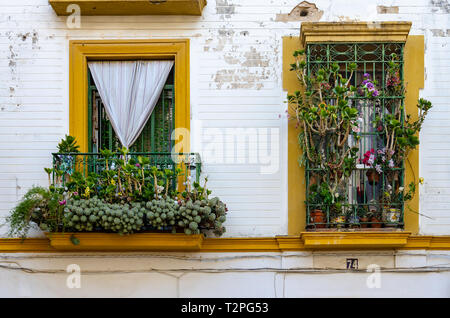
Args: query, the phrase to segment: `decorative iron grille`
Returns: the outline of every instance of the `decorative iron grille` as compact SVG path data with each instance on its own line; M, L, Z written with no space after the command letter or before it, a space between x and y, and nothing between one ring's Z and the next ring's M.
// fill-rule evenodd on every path
M339 65L339 72L345 79L350 76L350 64L356 63L357 67L350 82L355 87L360 87L367 75L377 82L377 96L366 97L356 93L350 98L350 105L358 110L361 123L358 158L356 167L352 172L348 183L339 188L339 194L344 200L341 207L336 212L336 206L320 201L320 183L316 180L323 180L326 170L316 166L312 166L306 158L305 166L306 182L307 230L348 229L384 228L397 229L404 227L404 203L402 199L397 200L391 199L389 205L386 204L386 196L390 189L398 189L404 186L404 163L384 169L381 173L374 173L374 169L363 163L365 157L373 153L382 156L389 141L383 126L388 114L400 114L400 123L403 128L404 120L404 92L403 85L397 86L393 89L389 82L393 79L388 75L393 57L398 67L398 77L403 84L403 55L404 43L315 43L307 45L306 52L307 72L308 76L315 74L322 68L328 68L333 64ZM348 148L353 146L358 142L353 138L348 138ZM323 218L316 218L316 211L322 211ZM333 149L326 149L326 156L332 155ZM326 103L332 105L337 102L329 98ZM325 179L329 180L334 176L327 175Z

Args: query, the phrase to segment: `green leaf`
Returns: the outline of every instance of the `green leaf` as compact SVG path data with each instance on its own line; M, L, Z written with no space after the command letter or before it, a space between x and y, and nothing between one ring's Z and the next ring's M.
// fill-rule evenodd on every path
M71 235L70 239L72 243L72 244L77 245L81 244L80 243L80 240L73 235Z

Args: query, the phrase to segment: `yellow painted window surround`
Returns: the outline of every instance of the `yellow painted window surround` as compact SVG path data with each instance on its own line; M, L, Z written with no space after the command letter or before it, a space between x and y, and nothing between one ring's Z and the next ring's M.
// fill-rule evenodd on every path
M334 42L405 42L404 59L404 76L407 90L405 98L406 111L413 118L417 118L416 104L419 97L419 89L423 88L424 82L424 36L408 36L411 25L411 22L378 22L374 23L366 22L326 22L308 23L304 22L301 27L300 38L294 37L284 37L283 42L283 88L290 93L300 89L295 73L289 71L290 65L294 60L292 53L296 50L306 47L307 43ZM304 231L306 221L304 169L298 166L298 159L300 152L297 139L298 133L294 123L290 123L288 130L288 207L289 218L288 231L289 235L297 235ZM417 192L413 199L405 209L405 230L417 235L419 228L419 219L417 211L419 210L419 196ZM419 152L417 147L408 157L410 165L406 165L406 184L412 181L418 182L419 160Z
M190 129L189 74L189 39L180 40L102 40L84 41L80 40L70 41L69 76L69 133L76 138L82 152L88 152L88 76L87 61L92 60L124 60L147 59L170 59L175 61L174 85L175 89L175 128L181 128ZM182 144L183 148L178 151L189 152L189 140L184 140Z

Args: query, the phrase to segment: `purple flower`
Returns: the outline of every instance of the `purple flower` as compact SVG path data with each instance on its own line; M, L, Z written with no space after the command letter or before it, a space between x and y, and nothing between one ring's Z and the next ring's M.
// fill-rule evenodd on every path
M362 84L365 85L369 82L367 79L363 81Z
M61 200L63 201L59 201L59 205L65 205L66 204L66 200Z
M376 90L375 89L372 93L372 97L373 96L375 97L379 95L379 92Z
M390 168L394 168L394 163L392 159L390 159L388 165Z
M369 78L372 76L368 73L364 73L363 77L364 76L365 78Z
M370 89L374 88L374 84L370 82L369 81L366 85L367 88Z
M78 194L78 192L74 192L73 195L77 196Z
M141 166L138 162L135 166L139 168L141 167Z
M382 170L380 165L378 163L375 167L376 171L380 174L382 173Z

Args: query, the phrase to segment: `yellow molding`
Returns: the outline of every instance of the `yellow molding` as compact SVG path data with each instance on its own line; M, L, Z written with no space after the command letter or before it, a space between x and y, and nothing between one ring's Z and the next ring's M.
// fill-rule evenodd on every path
M368 248L372 249L377 248L381 249L386 248L396 248L406 246L408 237L412 234L409 232L325 232L303 232L301 235L305 248L310 249L348 249L361 248L363 249Z
M424 79L425 75L424 70L424 35L417 35L415 36L409 36L404 49L404 73L406 93L405 94L405 108L406 112L413 120L417 120L418 116L417 105L420 89L424 88ZM416 186L417 190L412 200L405 204L405 230L410 231L416 235L419 231L419 202L419 195L420 187ZM405 163L405 186L413 181L418 185L419 177L419 145L415 150L411 150Z
M299 165L298 160L302 154L298 142L298 136L299 132L294 121L288 121L288 159L287 163L288 167L288 235L299 235L305 229L306 223L306 214L304 202L306 198L306 193L305 172L304 167ZM303 47L298 37L283 37L283 89L288 92L291 93L302 89L296 76L295 72L290 71L290 64L296 62L292 54L296 50L302 49Z
M45 239L37 238L22 239L18 238L0 238L0 253L22 253L33 252L31 253L40 252L52 252L56 251L51 247L49 240Z
M67 6L74 4L79 6L81 15L87 16L114 15L188 15L201 16L203 8L207 5L207 0L119 0L49 0L50 4L58 16L67 16L74 13L72 8Z
M75 247L70 241L70 234L51 234L52 243L47 239L0 239L0 253L15 253L42 252L51 253L64 251L73 252L90 250L95 251L139 251L146 250L200 252L274 252L297 251L333 250L450 250L450 236L416 236L406 232L304 232L300 235L257 238L205 238L198 236L187 237L183 235L148 233L140 233L127 236L121 236L117 234L101 233L74 233L75 237L80 240L80 247Z
M300 37L302 45L304 46L308 43L327 42L406 42L412 23L410 22L405 22L398 21L394 22L304 22L301 24Z
M131 235L120 235L113 233L46 233L47 238L50 240L50 244L55 250L62 251L161 251L176 251L180 250L185 251L197 251L202 247L203 235L168 234L164 233L139 233ZM72 237L78 239L79 244L75 245L72 241Z
M76 138L82 152L88 152L88 104L87 89L88 85L87 70L87 60L123 60L146 59L171 59L175 61L175 127L190 130L190 119L189 82L190 78L189 71L189 39L169 39L167 40L76 40L70 41L69 46L69 133ZM183 149L179 149L179 152L189 152L189 140L185 140Z
M256 252L261 251L272 252L276 252L280 251L276 238L206 238L203 242L201 252Z

